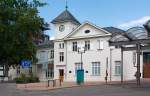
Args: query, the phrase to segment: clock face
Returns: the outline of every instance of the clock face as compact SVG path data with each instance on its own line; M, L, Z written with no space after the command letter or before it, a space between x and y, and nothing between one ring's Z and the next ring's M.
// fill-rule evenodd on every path
M65 26L64 25L60 25L59 27L59 31L62 32L65 30Z

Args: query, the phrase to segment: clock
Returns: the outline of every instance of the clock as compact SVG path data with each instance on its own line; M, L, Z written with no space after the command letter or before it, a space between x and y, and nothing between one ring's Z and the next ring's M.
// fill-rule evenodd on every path
M65 26L64 25L60 25L59 27L59 31L62 32L65 30Z

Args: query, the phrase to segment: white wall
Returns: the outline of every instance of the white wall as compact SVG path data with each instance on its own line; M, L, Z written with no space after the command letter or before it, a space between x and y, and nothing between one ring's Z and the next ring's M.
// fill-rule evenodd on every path
M85 71L88 71L88 73L85 73L85 81L94 81L92 80L97 81L101 80L103 81L105 77L106 65L106 58L110 56L109 53L110 53L109 50L110 52L108 45L108 43L109 37L100 37L100 38L84 39L82 39L78 40L77 41L80 46L83 46L85 41L86 40L90 40L91 44L91 50L86 51L83 55L83 67ZM72 42L77 40L75 40L70 40L72 41L68 41L67 44L68 44L67 47L68 51L67 49L67 75L68 73L67 77L67 81L74 81L76 80L75 71L75 63L80 62L81 62L80 54L77 53L79 52L74 52L70 49L72 49ZM101 76L92 76L92 62L100 62L101 64ZM104 44L104 50L96 50L99 48L98 45L98 40L103 40ZM69 73L69 71L72 71L72 73Z
M72 32L74 28L75 29L79 26L75 24L70 22L64 22L66 23L55 24L55 40L60 39L62 39L66 36L71 32ZM65 26L65 30L62 32L59 31L59 27L60 25L64 25Z
M36 64L37 64L35 68L33 69L36 70L36 73L40 80L41 81L45 81L46 79L46 69L44 69L44 64L47 62L53 62L54 59L52 58L50 58L51 53L50 55L51 50L55 50L52 48L41 48L43 49L38 49L37 52L36 57L37 55L38 61ZM43 57L42 59L40 55L43 55ZM46 66L48 66L47 64Z

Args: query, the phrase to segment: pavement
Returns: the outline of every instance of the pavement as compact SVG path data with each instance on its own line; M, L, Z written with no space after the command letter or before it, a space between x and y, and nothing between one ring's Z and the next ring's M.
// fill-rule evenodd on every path
M123 85L120 81L108 82L107 84L104 82L84 82L84 83L80 85L76 84L76 82L64 82L60 84L60 82L56 82L56 84L57 85L53 86L53 82L50 82L48 87L48 82L33 83L23 84L18 84L14 85L16 86L16 89L23 90L52 90L65 88L80 87L92 86L103 85L109 85L120 86L129 88L132 87L137 88L135 87L141 87L139 88L146 87L150 87L150 79L141 79L141 85L139 86L137 86L136 81L137 80L125 81L124 80Z
M48 82L41 82L39 83L35 83L21 84L16 84L16 88L20 90L52 90L64 88L80 87L83 86L81 87L85 86L89 86L100 85L104 84L104 82L86 82L80 85L79 85L75 82L62 82L60 86L60 84L58 81L55 86L53 86L53 82L50 82L49 86L48 87Z
M118 83L109 84L105 85L105 84L94 85L80 86L68 88L62 88L55 90L20 90L16 89L16 84L12 83L0 83L0 96L150 96L150 82L149 80L146 82L142 82L141 87L137 87L135 82L132 81L127 83L128 82L124 82L124 84L122 85Z

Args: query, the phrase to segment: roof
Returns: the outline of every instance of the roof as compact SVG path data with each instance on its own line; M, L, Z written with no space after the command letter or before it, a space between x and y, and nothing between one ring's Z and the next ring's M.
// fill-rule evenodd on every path
M125 34L125 31L121 29L113 27L103 27L105 28L101 28L103 29L113 34L111 35L114 36L119 34L123 34L121 35Z
M148 33L145 29L144 27L133 27L129 29L126 31L126 33L129 39L130 38L131 40L144 39L148 39Z
M49 41L45 41L39 44L38 47L39 49L44 48L53 48L54 46L54 42L51 40L47 40Z
M113 42L124 41L128 41L129 40L126 34L126 31L123 30L118 28L112 27L104 27L103 29L111 33L112 33L112 38L109 40Z
M53 20L52 21L51 23L55 24L59 23L68 22L69 21L74 23L80 25L80 22L70 13L67 9L64 11L58 16Z

